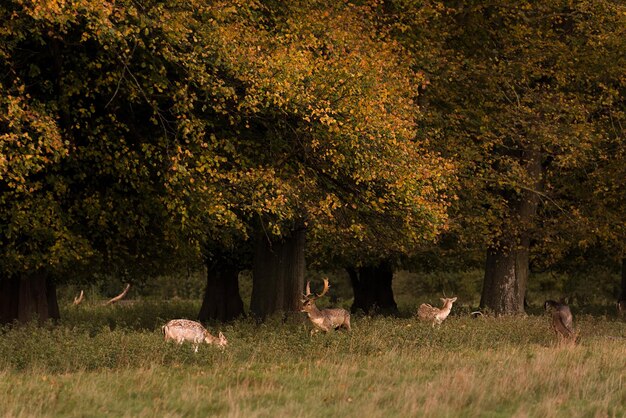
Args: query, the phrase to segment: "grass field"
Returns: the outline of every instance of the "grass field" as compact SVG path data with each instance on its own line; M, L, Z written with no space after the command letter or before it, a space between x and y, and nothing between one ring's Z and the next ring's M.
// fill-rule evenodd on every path
M609 317L576 316L575 323L582 337L577 346L556 346L547 317L503 318L473 318L455 313L437 329L413 319L353 317L353 332L309 336L307 323L271 321L258 325L247 319L222 327L210 326L211 331L223 330L230 342L225 351L203 345L195 355L190 345L179 346L163 342L159 325L174 317L193 317L199 307L197 302L141 303L128 307L83 306L64 310L62 324L53 328L19 327L0 331L0 416L18 417L45 416L100 416L361 417L568 417L626 417L626 323Z

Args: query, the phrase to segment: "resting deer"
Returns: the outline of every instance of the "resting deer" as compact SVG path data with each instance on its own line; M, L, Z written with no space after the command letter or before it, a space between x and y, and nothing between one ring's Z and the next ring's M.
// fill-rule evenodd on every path
M443 303L442 308L436 308L428 304L423 304L419 306L418 313L418 317L423 320L427 320L432 321L432 327L436 324L439 325L447 318L450 313L453 303L457 300L457 296L453 298L440 298Z
M349 331L351 330L350 321L350 314L347 310L340 308L320 309L316 306L315 301L326 294L329 288L329 284L328 279L324 279L324 287L321 293L311 297L310 282L307 282L301 312L306 312L314 327L310 334L320 331L327 332L331 330L337 329L342 327Z
M168 322L162 328L165 340L166 341L170 339L175 340L178 344L182 344L185 341L189 341L193 343L194 348L194 352L198 352L198 345L204 342L208 344L214 344L223 349L228 344L227 340L223 334L219 332L218 337L211 335L199 322L183 319L176 319Z

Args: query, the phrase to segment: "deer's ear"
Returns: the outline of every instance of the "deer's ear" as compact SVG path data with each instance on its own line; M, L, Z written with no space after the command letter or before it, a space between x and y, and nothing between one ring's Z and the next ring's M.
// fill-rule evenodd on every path
M455 297L451 299L452 302L456 302L457 298L458 297Z
M446 299L444 298L440 298L440 299L442 303L446 303Z

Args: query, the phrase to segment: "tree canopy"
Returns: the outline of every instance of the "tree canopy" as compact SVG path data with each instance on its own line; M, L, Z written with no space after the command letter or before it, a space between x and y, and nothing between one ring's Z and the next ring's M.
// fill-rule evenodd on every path
M350 264L357 267L411 254L442 236L455 249L487 251L487 270L508 257L517 265L552 265L574 251L601 246L624 256L623 178L625 6L612 0L568 2L556 1L465 2L388 0L383 2L273 1L176 1L11 0L0 7L0 281L45 272L88 277L94 272L148 274L186 262L225 256L250 258L252 237L285 241L296 231L306 230L309 264L326 267ZM497 309L517 311L525 290L523 267L512 279L519 288L515 307ZM486 274L485 289L500 287L490 281L496 270Z

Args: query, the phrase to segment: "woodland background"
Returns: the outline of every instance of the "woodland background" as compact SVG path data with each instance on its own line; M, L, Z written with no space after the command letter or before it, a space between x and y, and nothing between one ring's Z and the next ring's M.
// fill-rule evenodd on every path
M203 298L199 319L226 321L247 313L262 319L279 312L298 311L304 282L330 273L342 303L364 313L399 313L392 286L410 290L400 306L412 306L422 294L463 293L468 304L496 314L520 314L544 296L569 297L580 307L626 299L626 243L625 180L626 7L619 1L355 1L177 1L13 0L0 3L0 322L59 319L57 287L64 298L80 289L103 295L117 294L124 283L133 283L134 296Z

